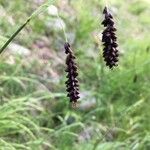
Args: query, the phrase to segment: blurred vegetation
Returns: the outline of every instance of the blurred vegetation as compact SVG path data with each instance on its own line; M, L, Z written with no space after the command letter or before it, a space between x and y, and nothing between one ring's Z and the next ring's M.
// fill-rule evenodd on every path
M69 106L69 101L66 95L64 81L65 83L65 56L63 48L64 38L62 30L60 26L60 21L55 15L51 15L50 12L46 11L40 14L30 22L8 47L5 52L1 55L0 64L0 150L48 150L52 149L65 150L150 150L150 148L150 45L150 37L149 33L150 29L150 2L147 0L134 0L130 1L116 0L107 1L108 5L114 16L118 31L117 32L119 44L120 56L119 66L113 70L106 68L103 62L102 53L101 33L103 29L100 24L102 20L102 11L105 5L104 1L94 0L57 0L54 4L58 9L69 40L72 45L76 55L79 68L79 73L81 97L78 108L74 109ZM16 0L8 1L0 0L0 44L1 48L4 43L33 12L47 0Z

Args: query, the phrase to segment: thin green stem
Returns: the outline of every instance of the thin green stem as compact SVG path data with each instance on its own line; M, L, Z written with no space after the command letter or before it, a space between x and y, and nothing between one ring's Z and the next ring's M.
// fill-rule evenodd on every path
M32 13L30 17L26 20L24 24L19 27L15 33L13 33L13 34L4 44L0 50L0 55L2 53L11 42L20 32L29 22L30 20L45 10L46 10L47 7L52 4L55 0L50 0L46 3L45 3L42 5L36 10Z
M61 19L58 13L57 12L57 16L60 21L60 25L61 24L64 36L66 42L68 42L68 41L65 29L61 21Z
M28 23L30 20L31 19L27 19L27 20L23 25L19 27L17 31L9 38L0 50L0 55L10 43L18 34Z
M104 3L107 8L108 6L108 1L106 0L104 0Z

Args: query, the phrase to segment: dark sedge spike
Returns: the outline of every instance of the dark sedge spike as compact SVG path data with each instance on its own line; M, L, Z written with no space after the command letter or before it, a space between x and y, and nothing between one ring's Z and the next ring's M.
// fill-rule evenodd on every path
M65 53L67 54L66 61L66 67L67 65L65 72L67 72L66 79L67 77L67 81L65 82L66 86L67 96L68 97L70 98L70 102L71 102L73 107L75 107L77 102L80 97L79 96L79 81L77 79L78 74L78 70L77 66L75 62L75 58L76 58L73 53L73 52L69 43L65 43L64 45Z
M115 31L116 33L116 28L113 26L115 25L112 14L108 11L107 7L105 7L103 11L104 17L104 19L101 24L105 27L104 31L102 33L102 37L103 49L103 53L104 61L106 62L106 66L107 66L111 69L116 66L117 66L118 60L119 55L117 47L118 47L117 41L117 37Z

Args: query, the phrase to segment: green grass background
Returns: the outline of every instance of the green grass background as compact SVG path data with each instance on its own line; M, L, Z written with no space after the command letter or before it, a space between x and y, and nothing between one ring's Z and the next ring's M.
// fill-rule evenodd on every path
M113 70L109 70L104 64L102 57L102 44L100 41L100 34L104 28L100 24L103 18L102 11L105 5L104 1L98 0L58 0L54 3L57 7L59 12L66 25L66 31L68 35L75 35L72 45L76 55L79 68L80 89L82 97L78 108L74 109L69 106L69 101L66 96L64 81L65 83L65 64L64 62L65 56L63 48L64 38L62 32L46 26L47 22L53 21L56 17L48 15L47 11L40 14L29 23L21 33L17 36L13 42L31 50L31 55L27 57L11 54L8 48L0 57L0 150L84 150L150 150L150 33L150 2L147 0L107 0L108 7L112 10L116 24L120 55L119 66ZM35 0L14 0L8 1L0 0L0 47L10 37L32 12L42 4ZM36 54L41 50L35 45L44 39L44 47L51 55L46 65ZM80 107L86 103L92 107ZM72 41L71 36L69 36L69 41ZM91 105L94 98L95 104Z

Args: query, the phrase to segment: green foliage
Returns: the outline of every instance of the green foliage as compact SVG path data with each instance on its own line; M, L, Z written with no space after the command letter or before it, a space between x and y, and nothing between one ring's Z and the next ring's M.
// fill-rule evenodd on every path
M147 3L145 3L139 0L137 0L132 3L131 4L129 7L129 9L132 13L136 15L140 15L143 11L145 11L147 7Z
M85 1L81 0L71 1L70 4L58 0L57 3L61 17L66 21L66 32L73 32L75 38L73 45L77 58L77 62L79 67L80 89L83 96L82 103L86 102L90 103L94 99L97 103L89 108L79 106L77 109L73 109L68 106L69 101L66 97L64 82L64 52L60 50L63 44L64 40L60 33L46 27L46 21L50 20L46 12L33 18L29 25L16 37L15 42L30 49L32 55L28 56L20 56L10 53L7 48L1 57L0 64L0 150L44 150L48 149L67 150L126 150L150 150L150 112L149 108L150 104L150 44L149 25L149 1L135 1L131 2L112 0L109 5L113 12L118 31L119 47L121 53L118 69L110 70L104 66L100 50L102 47L100 41L99 33L102 29L100 25L101 19L101 11L105 3L98 0ZM15 1L6 1L0 0L0 7L5 15L0 18L0 46L2 46L14 32L31 14L39 5L30 0L24 1L17 0ZM50 53L50 58L48 58L48 64L44 64L41 60L38 54L39 50L36 45L37 41L42 41L44 37L49 43L48 47L44 42L44 48L42 52L48 49ZM43 5L36 14L46 9L47 5Z

